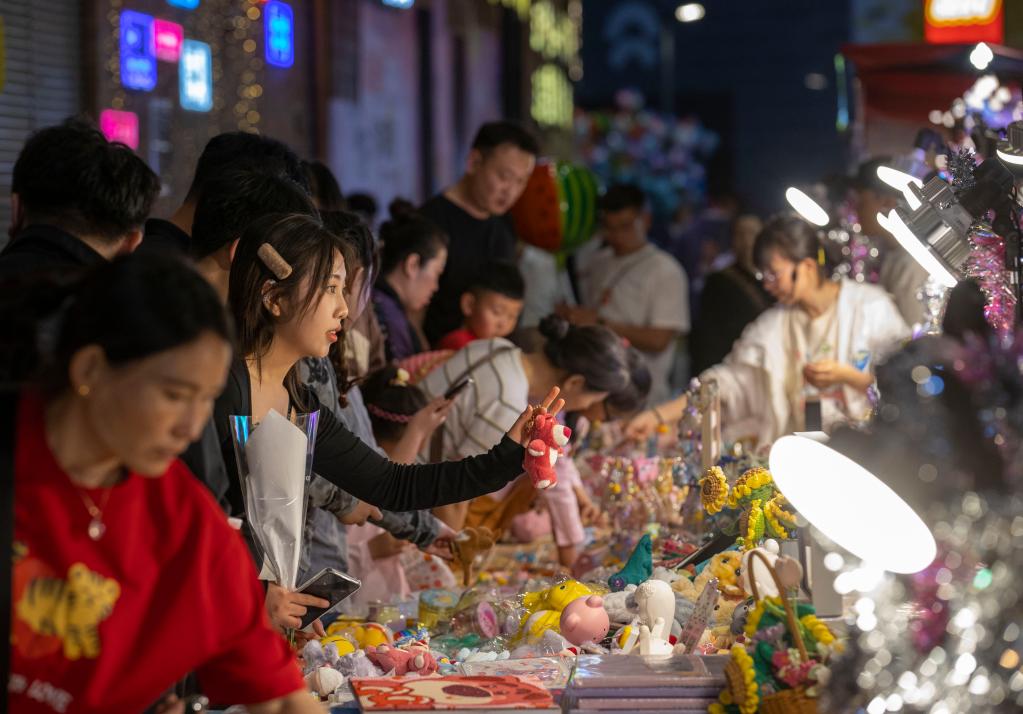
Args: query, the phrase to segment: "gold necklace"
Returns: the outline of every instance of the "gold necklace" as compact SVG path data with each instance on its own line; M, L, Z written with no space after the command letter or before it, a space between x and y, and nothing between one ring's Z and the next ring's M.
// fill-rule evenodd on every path
M106 527L103 521L103 510L107 506L113 487L106 489L103 500L103 507L98 507L91 497L81 488L76 485L74 486L91 518L87 530L88 535L92 541L99 541L105 533Z

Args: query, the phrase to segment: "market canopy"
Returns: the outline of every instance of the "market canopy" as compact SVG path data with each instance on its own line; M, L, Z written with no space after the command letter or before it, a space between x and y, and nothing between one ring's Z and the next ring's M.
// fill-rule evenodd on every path
M989 45L995 57L984 71L980 72L971 64L969 56L976 44L915 44L850 44L843 46L842 51L854 64L863 90L864 109L867 116L878 115L912 121L925 121L932 110L946 108L972 86L979 74L995 74L1003 81L1023 78L1023 51L999 45Z

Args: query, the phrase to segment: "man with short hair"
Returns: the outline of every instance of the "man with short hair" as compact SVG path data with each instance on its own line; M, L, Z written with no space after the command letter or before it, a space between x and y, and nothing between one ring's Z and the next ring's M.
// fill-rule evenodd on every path
M516 255L516 236L505 215L521 195L535 167L539 146L534 136L519 124L507 120L483 124L473 141L465 172L459 181L425 203L419 211L443 229L449 237L448 260L437 291L428 307L423 325L426 336L432 344L459 327L463 321L460 300L470 281L487 262L493 260L515 261Z
M652 380L650 399L656 403L670 395L669 379L674 362L676 342L679 336L688 333L690 324L687 277L683 268L671 255L651 243L648 239L651 218L645 194L635 185L621 184L610 187L598 204L604 245L580 270L579 279L582 307L560 306L559 313L576 325L605 325L630 342L647 360Z
M88 268L135 249L142 241L142 228L159 189L158 179L145 163L125 145L108 141L94 125L80 118L71 118L58 125L39 130L27 140L14 166L12 178L12 222L9 228L10 242L0 255L0 278L29 275L45 271Z
M168 220L153 218L146 222L144 250L163 250L183 254L190 253L189 244L198 204L209 182L218 180L226 174L234 172L248 172L285 176L309 193L308 181L300 159L287 145L275 139L242 131L221 133L210 139L198 160L191 185L182 204Z

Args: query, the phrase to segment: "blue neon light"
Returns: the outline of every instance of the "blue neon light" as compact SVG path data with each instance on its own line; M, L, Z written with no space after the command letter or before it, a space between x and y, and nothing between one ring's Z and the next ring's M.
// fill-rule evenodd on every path
M414 6L415 0L381 0L384 5L395 8L402 9L408 9Z
M200 5L200 0L167 0L169 5L185 9L192 10L196 9Z
M213 95L211 51L208 44L187 38L183 43L179 64L179 99L182 107L188 111L209 112L213 105Z
M294 18L291 6L278 0L271 0L266 5L264 11L265 35L265 52L266 60L269 64L280 67L291 67L294 62Z
M154 90L157 82L157 62L154 51L153 30L153 16L124 9L120 16L120 69L121 83L125 88L146 91Z

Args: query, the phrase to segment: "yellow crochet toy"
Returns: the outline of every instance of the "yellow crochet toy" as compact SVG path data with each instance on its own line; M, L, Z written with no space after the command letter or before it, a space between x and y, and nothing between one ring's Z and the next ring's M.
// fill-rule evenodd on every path
M743 599L747 596L740 583L739 574L741 567L741 553L737 551L725 551L714 556L700 574L693 581L686 577L682 577L671 584L673 589L687 599L695 602L710 578L718 578L718 591L726 598Z

